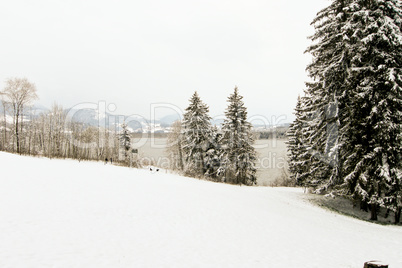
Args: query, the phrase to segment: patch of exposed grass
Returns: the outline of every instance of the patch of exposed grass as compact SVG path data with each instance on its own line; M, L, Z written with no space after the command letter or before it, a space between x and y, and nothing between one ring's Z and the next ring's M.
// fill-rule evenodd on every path
M336 213L355 218L361 220L373 223L384 225L394 225L394 214L392 210L386 218L386 208L380 208L378 214L378 220L374 221L370 220L370 213L360 209L358 205L354 207L352 200L344 197L328 197L323 195L311 194L307 194L306 199L314 204ZM402 226L402 222L397 225Z

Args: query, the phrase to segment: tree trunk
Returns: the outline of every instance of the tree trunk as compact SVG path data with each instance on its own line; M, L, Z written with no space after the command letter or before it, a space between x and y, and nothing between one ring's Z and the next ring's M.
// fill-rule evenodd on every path
M376 221L377 219L377 205L375 204L371 204L371 218L370 218L371 220Z
M200 164L200 168L201 174L199 175L204 176L206 172L206 171L204 159L204 155L203 157L204 152L202 150L200 153L200 159L201 157L200 162L201 160Z
M28 136L28 151L25 146L25 151L27 151L28 155L31 155L31 146L32 140L31 142L32 134L30 129ZM31 123L32 124L32 121L31 119ZM31 127L33 126L31 125Z
M398 207L395 212L395 224L398 224L400 222L401 212L402 208L400 207Z
M7 133L7 123L6 112L6 108L4 103L3 101L4 117L4 135L3 146L3 150L7 151L6 149Z
M179 152L179 168L182 172L184 169L184 164L182 148L181 142L181 138L179 137L178 136L177 144L177 148Z
M185 170L184 169L183 156L182 151L182 147L180 138L179 137L178 143L179 159L179 166L181 171Z
M23 134L24 134L23 128L24 120L23 122L24 116L24 111L22 107L20 115L21 114L22 114L21 116L20 129L19 133L20 139L20 152L21 154L24 153L25 149L24 151L25 145L25 138Z
M17 149L17 153L20 154L20 149L19 132L19 114L18 112L16 113L15 126L16 141Z
M386 214L385 212L384 218L388 218L390 211L389 207L386 211Z

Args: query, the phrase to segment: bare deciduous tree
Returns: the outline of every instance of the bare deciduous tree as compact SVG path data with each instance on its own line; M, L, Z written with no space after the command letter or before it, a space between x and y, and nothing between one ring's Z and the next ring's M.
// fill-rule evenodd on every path
M29 82L27 78L11 78L6 80L6 85L2 93L3 93L10 103L12 108L15 126L14 125L16 141L17 149L17 153L21 153L20 142L20 136L19 121L23 111L24 106L28 105L38 98L36 92L36 88L34 84Z
M0 92L1 99L3 112L3 124L4 122L3 130L2 141L1 146L2 150L6 150L7 132L7 111L9 106L7 102L6 102L4 98L5 94L2 92Z
M169 155L170 163L170 168L174 170L178 170L183 171L184 169L182 146L183 135L182 134L182 125L181 121L175 121L172 126L172 130L169 134L167 140L167 154Z

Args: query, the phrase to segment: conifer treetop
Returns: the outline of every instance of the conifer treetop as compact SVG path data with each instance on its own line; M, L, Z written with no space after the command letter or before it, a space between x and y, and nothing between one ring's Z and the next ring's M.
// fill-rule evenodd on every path
M226 118L224 124L224 128L229 124L236 125L236 127L240 123L243 125L247 125L251 126L252 125L247 122L247 110L245 106L244 105L243 98L244 97L239 94L239 92L237 85L234 89L234 93L230 95L227 100L229 104L225 112Z

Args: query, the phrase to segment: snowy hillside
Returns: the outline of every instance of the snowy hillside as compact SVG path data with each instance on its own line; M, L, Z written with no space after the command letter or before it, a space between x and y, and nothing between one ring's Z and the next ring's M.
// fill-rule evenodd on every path
M402 228L395 226L381 226L338 215L314 206L304 201L300 189L290 189L255 187L243 187L212 183L168 174L164 172L152 173L148 170L138 170L106 165L102 163L40 159L0 153L1 172L0 183L0 267L288 267L363 267L364 262L375 259L388 263L390 268L402 267Z

